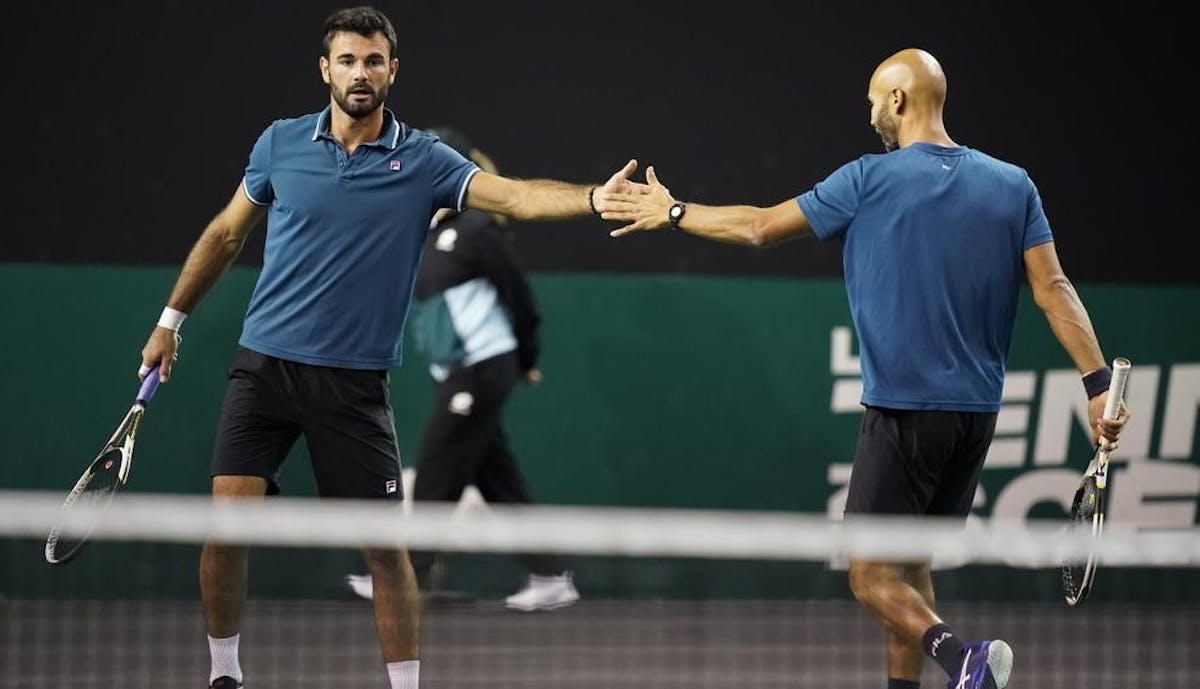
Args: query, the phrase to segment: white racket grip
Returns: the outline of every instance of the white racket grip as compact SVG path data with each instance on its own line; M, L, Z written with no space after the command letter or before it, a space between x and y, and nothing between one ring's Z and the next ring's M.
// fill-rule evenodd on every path
M1121 356L1113 360L1112 367L1113 371L1105 407L1103 418L1109 420L1117 419L1119 415L1120 405L1123 398L1126 384L1131 367L1130 360Z

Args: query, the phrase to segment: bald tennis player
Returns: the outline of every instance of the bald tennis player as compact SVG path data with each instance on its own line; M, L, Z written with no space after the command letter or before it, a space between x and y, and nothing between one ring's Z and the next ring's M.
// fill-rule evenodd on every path
M648 167L649 195L610 197L602 218L625 223L612 236L668 227L717 241L767 247L792 238L811 236L841 243L848 300L860 347L864 411L845 508L848 521L859 515L927 515L964 520L969 513L995 427L1023 274L1053 333L1081 374L1093 440L1115 441L1130 416L1125 408L1114 422L1101 420L1111 374L1084 306L1061 267L1037 187L1024 169L953 141L942 119L948 84L941 66L930 53L916 48L898 51L879 64L869 81L870 124L883 140L885 153L864 155L840 167L810 190L771 207L704 205L676 200ZM848 578L855 597L880 620L886 632L888 689L918 689L925 655L935 660L950 676L949 689L1003 689L1010 681L1013 651L1003 639L967 642L937 614L929 562L876 562L858 559L852 561Z

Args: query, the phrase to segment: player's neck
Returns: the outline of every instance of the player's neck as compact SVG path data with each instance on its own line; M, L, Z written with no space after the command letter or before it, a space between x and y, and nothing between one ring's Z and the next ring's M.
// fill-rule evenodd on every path
M902 126L899 135L899 144L901 148L917 143L928 143L945 147L958 147L957 143L951 139L939 117L938 121L930 120L913 123L909 126Z
M348 153L352 153L361 144L377 140L382 134L384 118L382 105L363 118L354 118L347 114L335 105L331 110L330 133L345 149Z

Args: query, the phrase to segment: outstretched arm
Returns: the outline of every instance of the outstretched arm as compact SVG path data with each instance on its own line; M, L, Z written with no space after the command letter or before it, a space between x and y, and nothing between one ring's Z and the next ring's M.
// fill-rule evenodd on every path
M709 206L693 203L684 204L682 216L676 226L686 232L717 241L754 246L771 246L796 237L810 235L812 231L807 219L793 198L768 208L744 205L726 206ZM647 171L648 192L640 195L614 194L605 197L604 219L629 223L611 232L611 236L618 237L634 232L660 229L671 226L669 211L677 202L670 192L657 178L652 165Z
M614 193L637 194L648 190L647 186L630 181L629 177L637 168L637 160L630 160L622 169L617 171L604 185L582 185L546 179L522 180L511 179L482 171L474 175L469 183L466 199L466 206L473 209L499 214L518 220L555 220L604 211L603 196Z
M1062 269L1053 242L1047 242L1025 250L1024 257L1027 277L1036 303L1044 313L1053 334L1072 360L1081 376L1103 369L1107 365L1087 311L1072 284ZM1114 443L1130 415L1123 405L1118 419L1113 422L1101 418L1107 398L1107 390L1089 400L1089 417L1095 443L1102 437Z
M167 302L167 307L183 314L189 314L208 291L226 271L240 252L249 232L265 214L266 209L249 202L240 184L227 206L213 218L192 248L183 266ZM176 329L159 325L153 329L142 351L142 367L143 371L157 364L161 381L166 382L169 378L177 347Z

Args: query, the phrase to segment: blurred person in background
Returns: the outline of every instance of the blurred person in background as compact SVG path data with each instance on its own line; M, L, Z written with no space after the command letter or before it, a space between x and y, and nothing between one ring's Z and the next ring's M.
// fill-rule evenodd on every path
M442 209L435 215L416 282L411 324L414 344L427 361L435 387L431 413L422 437L413 492L414 510L424 501L457 502L467 486L474 486L486 502L500 504L531 504L533 499L505 434L502 417L516 383L538 384L543 376L537 366L540 350L539 327L541 318L531 287L510 246L512 238L506 217L479 211ZM572 574L554 554L521 554L517 558L528 574L526 586L505 600L507 608L527 612L554 609L574 604L579 598ZM443 566L440 554L427 551L410 552L414 569L431 602L450 602L457 596L442 590ZM459 130L448 126L427 130L489 174L499 174L494 162ZM353 592L364 598L372 598L371 574L351 575L345 579Z

